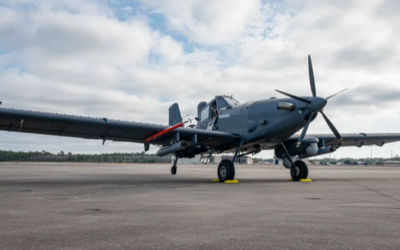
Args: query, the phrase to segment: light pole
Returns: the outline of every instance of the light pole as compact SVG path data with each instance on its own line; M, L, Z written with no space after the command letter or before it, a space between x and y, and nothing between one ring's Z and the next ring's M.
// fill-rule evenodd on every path
M372 149L371 149L370 162L371 160L370 164L372 165Z
M393 155L392 157L393 153L392 155L393 152L393 149L391 149L391 164L393 160Z

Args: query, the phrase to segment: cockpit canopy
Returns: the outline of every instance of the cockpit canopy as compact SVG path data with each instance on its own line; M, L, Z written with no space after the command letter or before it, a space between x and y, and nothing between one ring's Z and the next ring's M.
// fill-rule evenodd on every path
M239 101L238 101L234 98L232 96L222 95L223 96L218 96L216 97L218 106L219 110L220 109L223 107L230 106L228 105L232 106L232 107L240 104ZM224 102L225 100L225 104Z
M204 121L214 117L218 115L218 110L220 110L229 106L233 107L238 105L241 103L231 96L225 95L220 95L218 96L217 96L208 103L203 102L199 103L198 108L198 115L200 119L200 121Z

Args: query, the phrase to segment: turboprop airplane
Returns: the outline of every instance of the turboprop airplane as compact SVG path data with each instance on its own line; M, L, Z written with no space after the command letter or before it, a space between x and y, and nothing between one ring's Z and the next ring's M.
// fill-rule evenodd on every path
M295 181L307 178L308 174L308 166L301 159L330 153L336 151L339 147L375 145L382 146L386 143L400 140L400 133L392 134L346 134L342 136L324 113L323 109L327 104L328 100L344 90L325 98L317 96L316 88L310 55L308 59L309 75L312 96L300 97L277 90L281 94L285 95L290 98L273 98L248 102L241 104L231 96L221 95L216 96L209 102L199 102L197 109L197 125L193 128L185 126L177 103L173 104L169 109L169 126L112 120L107 118L94 118L29 111L0 108L0 130L12 132L20 132L103 140L103 145L106 140L140 143L144 144L145 151L149 150L149 144L161 147L157 153L160 157L171 153L176 156L170 172L176 175L178 158L191 158L198 154L219 154L225 152L234 152L232 159L225 159L220 162L217 169L218 178L221 182L234 179L235 173L234 163L237 158L246 155L259 153L263 150L274 150L275 156L283 160L284 167L290 170L291 177ZM332 135L306 135L310 123L315 120L319 112L333 133ZM294 134L303 128L300 135Z

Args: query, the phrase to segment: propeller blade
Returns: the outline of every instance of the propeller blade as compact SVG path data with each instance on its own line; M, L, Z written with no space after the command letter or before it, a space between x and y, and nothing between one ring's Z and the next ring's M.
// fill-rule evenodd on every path
M309 74L311 90L314 97L316 96L316 89L314 76L313 71L311 59L310 54L308 57L308 62Z
M334 133L336 137L339 141L341 144L343 141L343 139L337 130L325 114L321 111L319 111L323 116L326 122L330 128L333 133Z
M299 147L301 144L305 136L307 131L312 118L314 114L314 112L311 112L311 114L307 122L307 123L303 129L301 134L299 138L297 143L297 147Z
M327 100L345 91L349 89L347 88L341 91L326 98L325 99Z
M310 101L306 99L292 95L278 90L274 90L280 93L290 97L297 100L307 103L310 103Z

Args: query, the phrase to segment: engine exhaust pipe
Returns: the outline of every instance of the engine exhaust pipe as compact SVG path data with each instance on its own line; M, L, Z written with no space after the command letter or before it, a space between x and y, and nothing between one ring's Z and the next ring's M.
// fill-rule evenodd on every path
M161 157L171 153L185 149L188 147L188 142L186 141L181 141L164 148L158 150L157 155Z

